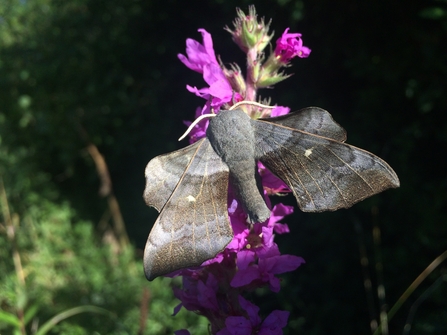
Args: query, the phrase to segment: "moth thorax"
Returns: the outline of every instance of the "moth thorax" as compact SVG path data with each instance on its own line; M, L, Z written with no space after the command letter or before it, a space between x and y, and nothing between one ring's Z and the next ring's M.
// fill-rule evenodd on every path
M253 159L255 150L254 145L254 133L250 117L241 110L234 110L230 111L222 111L215 117L211 119L206 134L214 150L230 168L232 164L245 160L249 158Z

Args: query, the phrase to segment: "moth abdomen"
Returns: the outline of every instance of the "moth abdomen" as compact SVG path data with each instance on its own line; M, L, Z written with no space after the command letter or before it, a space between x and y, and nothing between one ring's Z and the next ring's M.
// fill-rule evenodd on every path
M228 167L230 171L230 177L229 181L232 187L235 196L248 216L248 221L251 223L264 221L270 216L270 212L263 198L263 188L257 170L257 163L255 159L255 139L252 121L248 115L240 110L232 110L230 111L221 111L217 116L210 120L210 124L207 130L207 136L214 150Z

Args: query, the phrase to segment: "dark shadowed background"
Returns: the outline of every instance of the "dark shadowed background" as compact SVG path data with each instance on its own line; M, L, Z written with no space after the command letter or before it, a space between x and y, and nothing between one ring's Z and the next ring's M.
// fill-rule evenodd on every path
M152 157L187 145L176 140L186 130L182 120L192 120L196 108L205 102L186 90L186 84L203 88L202 76L186 68L177 58L177 53L184 53L186 37L202 41L198 28L204 28L212 34L216 52L224 63L236 62L244 68L244 56L222 27L233 24L236 6L247 12L249 1L27 0L1 0L0 8L0 173L6 200L2 200L1 265L0 283L5 287L0 294L0 309L15 315L37 304L41 321L69 307L75 293L77 303L101 306L134 321L144 314L143 299L150 318L145 326L135 321L139 327L113 323L107 325L77 318L52 331L70 334L89 334L98 329L102 333L125 334L130 333L164 334L197 322L182 315L169 320L172 310L160 311L153 306L167 298L160 291L170 291L170 281L145 282L141 264L141 251L158 212L145 206L142 198L145 166ZM277 295L257 291L252 297L266 313L274 309L288 309L291 313L286 334L369 334L371 320L378 320L380 310L388 311L417 276L447 248L447 1L388 0L368 1L299 0L255 1L258 16L271 20L276 40L286 27L303 34L304 44L312 49L310 58L294 60L286 72L295 75L271 89L259 91L262 97L272 97L272 103L298 109L308 106L318 106L328 110L347 131L349 143L377 154L394 168L401 181L401 188L387 191L346 210L320 214L304 214L298 211L286 219L292 233L276 238L282 252L304 257L307 263L296 271L283 277L282 291ZM70 223L63 232L57 232L58 239L66 241L81 224L93 227L91 234L92 246L118 245L121 249L136 246L135 257L110 265L124 277L109 273L100 257L88 272L89 257L75 258L60 265L51 258L87 247L85 239L49 252L41 265L32 271L36 239L43 238L42 246L53 245L54 241L42 231L34 236L26 226L26 217L32 217L36 228L52 213L70 212L60 220ZM412 334L447 334L447 294L446 263L433 270L389 322L389 334L400 334L413 305ZM14 212L20 222L18 249L26 272L25 285L15 283L19 271L11 259L17 250L3 229L14 220ZM105 197L99 196L100 178L96 168L100 160L95 148L104 156L114 191ZM171 326L150 327L152 321L164 314ZM35 294L49 290L62 274L58 294ZM16 286L32 290L22 304ZM54 278L35 279L54 265ZM77 275L83 271L87 271L81 289ZM119 228L121 212L128 236ZM76 262L80 263L79 271L66 272ZM385 289L385 298L377 298L378 287ZM365 278L371 280L371 291L364 289ZM366 255L369 264L361 267L361 255ZM292 196L280 201L296 206ZM205 325L193 334L207 334ZM130 273L125 267L131 263L137 269ZM0 332L12 329L0 322Z

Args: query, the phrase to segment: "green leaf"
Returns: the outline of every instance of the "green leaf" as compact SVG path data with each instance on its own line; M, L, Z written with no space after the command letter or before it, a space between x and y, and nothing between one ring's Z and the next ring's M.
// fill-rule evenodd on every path
M0 322L3 322L12 325L19 328L20 322L17 316L14 314L0 310Z
M66 310L66 311L59 313L42 325L42 327L37 331L35 335L44 335L49 331L58 323L72 316L82 313L96 313L110 316L111 318L114 314L105 309L89 305L85 306L81 306Z
M39 309L37 305L32 305L32 306L26 309L24 316L24 320L25 324L28 324L29 322L35 315L37 313Z

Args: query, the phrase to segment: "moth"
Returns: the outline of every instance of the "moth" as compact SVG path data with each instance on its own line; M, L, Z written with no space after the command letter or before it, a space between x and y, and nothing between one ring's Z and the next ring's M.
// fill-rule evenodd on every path
M310 107L283 116L253 120L241 110L222 111L210 120L206 133L206 137L182 149L156 157L149 162L145 170L146 184L143 196L147 205L156 208L160 213L148 237L144 253L144 271L148 280L184 268L198 266L223 250L233 237L228 215L227 197L229 184L237 200L247 215L247 222L264 222L271 214L264 200L261 181L257 166L258 160L286 184L293 193L301 210L305 212L333 211L342 208L347 208L364 199L389 188L399 187L399 180L395 172L385 161L371 153L345 143L346 132L327 111L316 107Z

